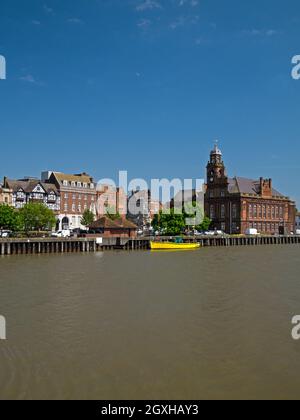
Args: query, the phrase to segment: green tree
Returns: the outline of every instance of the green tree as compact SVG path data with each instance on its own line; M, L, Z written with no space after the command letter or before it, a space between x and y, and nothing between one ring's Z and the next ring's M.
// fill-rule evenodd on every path
M56 219L55 215L52 210L48 209L44 204L36 203L29 203L24 206L20 211L20 215L23 226L24 232L37 231L43 231L50 230L54 227L56 223Z
M165 235L169 235L174 236L183 233L185 226L185 214L176 214L175 210L171 208L169 214L166 214L162 211L155 215L152 222L152 226L155 231L159 230Z
M0 231L7 230L17 231L21 228L20 224L20 220L18 212L13 208L5 204L1 204L3 205L0 205Z
M81 224L86 227L90 226L94 221L95 217L94 218L94 214L91 210L87 209L88 210L85 210L81 219Z

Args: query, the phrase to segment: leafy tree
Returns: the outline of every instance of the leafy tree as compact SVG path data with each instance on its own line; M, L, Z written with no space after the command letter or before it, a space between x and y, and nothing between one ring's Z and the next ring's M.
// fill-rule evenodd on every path
M20 215L23 226L25 232L33 231L37 231L50 230L54 227L56 223L56 219L55 215L52 210L48 209L44 204L36 203L29 203L24 206L20 211Z
M163 234L172 236L179 235L182 233L185 227L185 218L184 214L176 214L175 210L171 208L169 214L166 214L162 211L155 215L151 225L155 231L160 230Z
M176 209L171 208L169 214L165 214L162 210L160 213L155 215L152 222L152 226L156 232L158 230L167 235L172 235L172 236L181 234L187 226L193 227L199 231L203 231L208 230L211 223L210 219L204 215L204 211L203 207L200 203L194 202L186 203L183 208L181 214L176 214Z
M95 217L94 218L94 214L91 210L87 209L88 210L85 210L81 219L81 224L86 227L90 226L94 221Z
M199 231L208 231L210 227L212 222L211 219L206 216L204 216L204 218L201 224L195 227Z
M15 209L5 204L1 204L3 205L0 205L0 231L7 230L9 230L16 231L21 229L21 226L19 214Z

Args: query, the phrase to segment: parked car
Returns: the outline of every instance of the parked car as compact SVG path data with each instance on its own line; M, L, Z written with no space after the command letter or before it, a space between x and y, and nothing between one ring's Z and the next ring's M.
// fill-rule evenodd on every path
M7 238L11 236L12 232L7 230L4 230L0 232L0 237L3 238Z
M60 230L62 231L53 232L51 235L52 237L61 238L67 238L71 237L71 231L69 230Z
M250 228L246 230L245 234L248 235L255 236L259 235L258 230L253 228Z

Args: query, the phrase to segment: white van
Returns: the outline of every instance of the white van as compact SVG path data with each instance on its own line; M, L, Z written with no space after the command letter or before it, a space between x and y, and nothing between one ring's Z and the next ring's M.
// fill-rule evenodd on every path
M67 238L71 237L71 231L69 230L60 230L62 231L53 232L51 236L53 237L60 238Z
M255 236L259 235L258 230L253 228L250 228L246 230L245 234L248 235Z

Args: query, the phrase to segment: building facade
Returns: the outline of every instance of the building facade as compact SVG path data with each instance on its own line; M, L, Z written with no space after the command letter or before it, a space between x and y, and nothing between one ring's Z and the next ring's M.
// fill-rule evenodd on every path
M297 234L300 234L300 214L298 211L296 214L295 227L295 229Z
M97 202L96 209L97 217L102 217L109 213L112 214L119 214L122 218L126 218L127 214L127 196L122 188L118 188L111 185L106 185L100 184L102 185L97 185Z
M212 221L212 228L223 231L229 234L244 234L248 228L252 228L257 229L260 234L289 234L295 230L295 203L285 196L273 188L271 179L264 179L254 180L238 177L228 178L220 149L216 145L210 155L210 159L207 165L207 183L205 197L205 210L206 214Z
M0 184L0 205L3 204L9 205L11 206L12 204L13 192L11 189L7 188L4 187L4 184Z
M138 191L132 191L128 199L128 219L138 226L139 229L145 232L149 231L151 228L151 223L155 215L159 213L162 208L160 201L152 198L150 190L142 190Z
M96 216L96 190L93 178L89 175L85 173L71 175L52 171L42 172L42 179L46 184L50 183L55 185L60 195L60 206L57 225L57 230L68 229L84 229L85 227L81 223L82 216L87 209L92 211Z
M17 209L23 208L26 204L31 203L39 203L43 204L51 210L57 214L60 209L60 195L55 185L51 184L44 183L37 179L31 178L26 178L18 180L14 180L6 178L5 177L3 185L3 190L6 191L6 197L10 205Z

